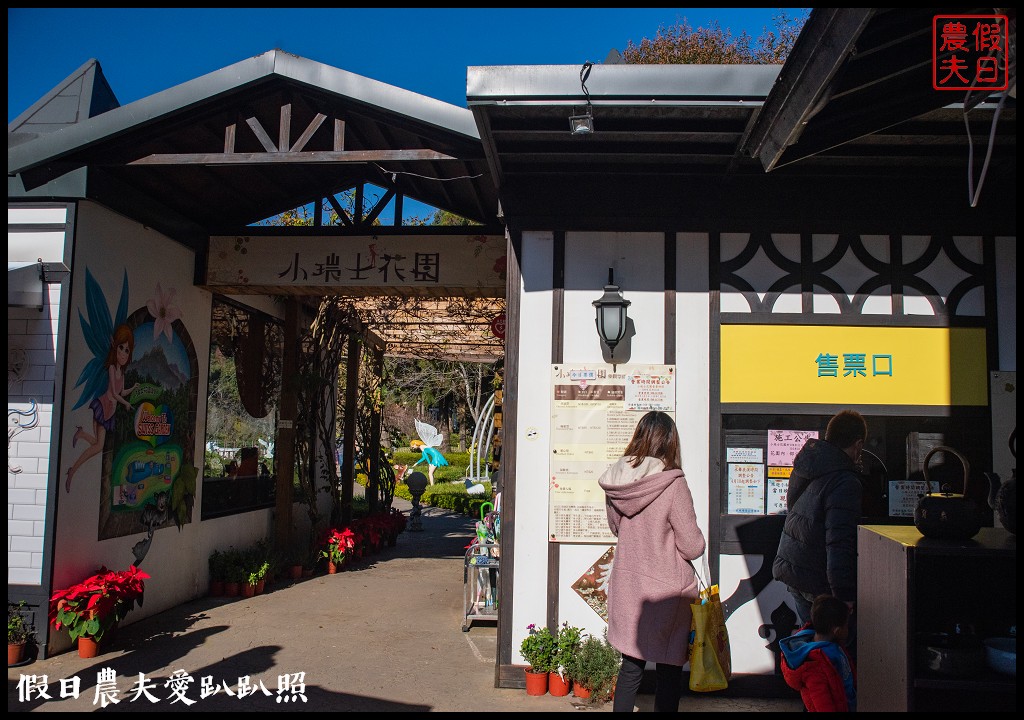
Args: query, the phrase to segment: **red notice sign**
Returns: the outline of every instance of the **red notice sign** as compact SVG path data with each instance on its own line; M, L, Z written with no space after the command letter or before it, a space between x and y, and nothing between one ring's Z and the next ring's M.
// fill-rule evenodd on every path
M506 317L505 313L500 313L492 319L490 326L491 332L500 339L504 340L506 332Z
M935 15L933 19L932 48L932 65L933 89L940 90L964 91L971 90L999 91L1008 89L1008 18L1004 15Z

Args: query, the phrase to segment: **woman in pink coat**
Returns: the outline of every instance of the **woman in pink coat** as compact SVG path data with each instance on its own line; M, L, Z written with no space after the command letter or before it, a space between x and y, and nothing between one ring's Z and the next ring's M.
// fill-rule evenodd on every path
M691 494L681 467L679 436L673 419L663 412L653 411L643 415L623 456L599 478L599 485L605 492L609 527L618 540L607 593L608 640L623 656L615 692L613 711L632 712L646 663L656 663L655 711L677 712L682 689L682 668L687 660L691 616L690 605L698 595L698 585L689 561L701 557L705 549L705 538L698 527Z

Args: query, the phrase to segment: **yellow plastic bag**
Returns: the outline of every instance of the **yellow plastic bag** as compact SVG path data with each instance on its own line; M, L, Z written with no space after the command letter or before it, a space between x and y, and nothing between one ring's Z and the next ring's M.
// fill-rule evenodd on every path
M707 692L727 689L731 673L731 653L726 625L717 584L702 589L697 602L691 604L692 618L689 639L689 658L690 664L689 689L696 692Z

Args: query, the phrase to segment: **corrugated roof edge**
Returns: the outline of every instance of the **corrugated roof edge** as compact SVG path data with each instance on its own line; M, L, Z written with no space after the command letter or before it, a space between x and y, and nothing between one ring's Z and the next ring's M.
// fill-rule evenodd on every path
M705 100L720 102L724 100L764 101L774 85L783 65L594 65L587 79L586 86L592 103ZM586 102L580 79L581 65L565 65L470 66L467 70L467 105L547 101L552 104Z

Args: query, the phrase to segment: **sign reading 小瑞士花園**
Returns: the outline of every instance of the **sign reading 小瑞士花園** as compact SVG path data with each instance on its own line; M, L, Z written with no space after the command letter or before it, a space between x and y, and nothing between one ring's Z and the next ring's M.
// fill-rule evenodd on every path
M382 235L367 236L323 236L296 238L273 236L211 236L206 277L206 286L259 286L316 288L383 287L407 290L421 288L436 292L443 289L458 289L486 296L501 296L505 292L506 240L500 235Z
M603 472L622 455L641 417L650 410L659 409L674 417L675 401L675 367L665 365L620 365L613 369L604 365L588 366L554 365L552 369L551 454L549 485L549 541L554 542L591 542L614 543L615 539L607 525L604 493L596 482Z
M985 406L988 402L986 344L984 328L964 327L878 327L783 325L722 325L721 330L721 403L746 403L854 405Z

